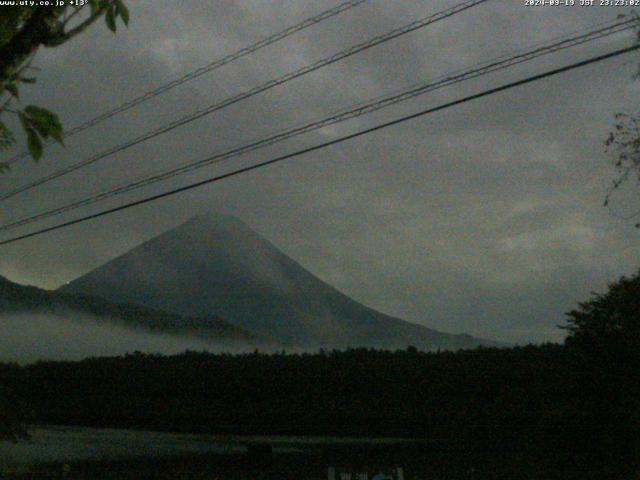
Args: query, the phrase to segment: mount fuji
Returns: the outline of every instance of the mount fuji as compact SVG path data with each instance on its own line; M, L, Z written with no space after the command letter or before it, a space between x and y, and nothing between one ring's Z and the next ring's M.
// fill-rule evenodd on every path
M259 337L288 347L321 348L371 347L392 349L405 348L410 345L426 350L472 348L479 345L496 345L464 334L447 334L387 315L359 303L322 281L235 217L212 214L197 217L138 246L62 287L59 292L79 293L101 297L116 303L137 304L189 317L217 316Z

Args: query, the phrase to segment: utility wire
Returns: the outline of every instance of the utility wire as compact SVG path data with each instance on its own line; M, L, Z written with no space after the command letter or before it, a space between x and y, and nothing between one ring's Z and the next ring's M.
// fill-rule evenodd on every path
M64 137L68 138L132 108L146 101L156 97L174 88L241 58L286 38L298 32L360 5L369 0L351 0L308 18L277 33L264 38L257 42L199 68L141 95L76 126L64 132ZM27 156L29 152L22 152L9 159L6 163L11 164Z
M249 90L233 96L141 135L124 143L92 156L0 195L0 202L67 174L78 170L105 158L163 134L217 111L312 72L358 53L417 30L471 8L489 0L470 0L450 8L395 29L306 66L260 85Z
M617 50L562 67L554 69L472 95L390 121L347 135L268 160L181 187L125 204L29 233L0 241L0 246L12 243L97 218L120 211L151 202L244 173L322 149L420 117L474 100L488 96L523 85L612 58L640 49L640 43L632 46Z
M194 162L187 163L160 173L131 182L107 191L11 222L0 226L0 231L9 230L88 205L207 166L221 162L294 137L373 112L441 88L482 76L525 62L572 47L590 42L633 28L635 19L615 22L583 34L565 37L552 43L543 44L520 53L501 57L478 65L461 73L444 76L437 80L420 84L395 94L377 98L348 110L344 110L325 118L225 151Z

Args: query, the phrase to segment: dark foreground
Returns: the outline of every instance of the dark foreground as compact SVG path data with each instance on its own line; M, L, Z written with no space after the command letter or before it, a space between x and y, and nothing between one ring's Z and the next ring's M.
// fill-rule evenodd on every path
M640 476L640 367L637 350L603 350L590 356L568 346L550 345L507 349L481 349L461 352L423 353L412 349L394 352L359 349L340 352L295 355L283 354L216 355L192 352L170 357L142 354L68 362L42 362L29 366L3 365L0 369L3 386L31 423L241 435L303 435L413 438L414 444L371 446L340 445L276 454L262 465L242 454L220 455L209 454L161 460L155 457L99 462L78 462L72 466L67 478L256 478L259 473L267 478L327 478L327 466L344 464L353 468L353 477L335 480L366 480L354 477L358 470L380 463L380 467L404 466L407 479L634 479ZM60 473L59 466L43 467L30 478L47 478L48 472Z
M324 447L300 452L277 453L272 456L248 453L222 454L188 454L160 458L142 457L105 461L80 461L63 464L56 462L36 465L21 473L10 474L2 478L13 479L81 479L85 480L146 479L294 479L327 480L329 466L336 470L336 480L341 480L340 473L351 473L351 480L356 480L366 473L369 480L379 472L391 475L397 480L397 467L402 466L404 480L420 479L429 480L449 479L454 480L505 479L553 479L616 478L620 469L605 469L595 470L588 458L575 457L569 464L558 455L550 457L527 456L522 452L497 452L493 455L476 455L418 444L412 446L392 447L351 446L347 448ZM635 479L639 477L628 467L623 478Z

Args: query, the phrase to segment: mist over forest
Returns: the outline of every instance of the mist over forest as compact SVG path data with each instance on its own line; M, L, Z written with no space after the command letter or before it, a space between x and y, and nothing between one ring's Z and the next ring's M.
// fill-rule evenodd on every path
M148 353L177 354L186 350L216 352L240 352L252 350L249 345L243 346L233 342L210 341L183 335L175 335L145 332L141 329L126 328L114 322L107 322L85 315L51 315L39 313L3 314L0 318L0 327L2 331L0 338L0 362L17 362L21 364L31 363L40 360L54 360L59 361L78 360L89 357L116 356L139 351Z

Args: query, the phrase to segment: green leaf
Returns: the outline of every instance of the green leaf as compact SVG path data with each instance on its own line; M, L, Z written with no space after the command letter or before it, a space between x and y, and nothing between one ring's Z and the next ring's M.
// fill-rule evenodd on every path
M19 100L19 92L16 84L12 82L10 82L5 85L5 89L14 97Z
M31 121L31 125L32 123L32 128L34 128L41 138L46 139L50 137L49 128L49 126L40 122Z
M91 15L95 15L99 10L101 6L99 0L89 0L89 3L91 11Z
M57 115L49 110L31 105L29 105L24 109L24 113L28 116L29 124L44 138L52 137L53 138L60 143L63 143L63 130L62 125Z
M39 117L30 115L26 108L24 113L27 113L26 118L27 126L23 125L25 128L25 130L30 129L35 129L43 138L47 138L49 135L49 124L46 118Z
M55 125L51 125L49 131L49 135L56 141L62 145L64 145L63 136L63 129L61 124L53 124Z
M32 105L28 105L23 111L30 117L36 119L41 119L47 121L52 120L58 117L54 113L44 108Z
M117 28L115 18L115 7L108 9L105 16L106 25L111 31L115 33Z
M32 84L36 82L36 79L33 77L19 77L19 79L18 80L23 83L27 83Z
M33 159L37 161L42 157L43 147L39 137L36 131L32 128L26 128L28 149Z
M49 135L47 127L35 122L32 122L32 127L39 135L41 138L46 139L51 135Z
M115 4L117 9L117 12L126 26L128 26L129 22L129 11L127 7L122 0L115 0Z
M8 129L4 123L0 121L0 150L4 150L10 146L15 142L15 139L12 132Z
M21 124L24 130L26 130L30 128L32 128L31 121L23 112L19 111L18 112L18 117Z
M20 122L27 135L27 142L29 151L33 159L37 160L41 158L43 151L43 146L40 136L44 139L51 137L60 143L62 143L63 132L61 124L57 115L43 108L29 105L22 111L18 112Z

